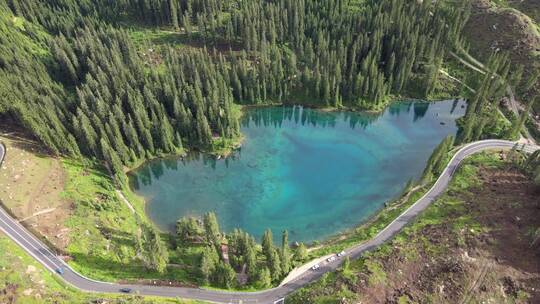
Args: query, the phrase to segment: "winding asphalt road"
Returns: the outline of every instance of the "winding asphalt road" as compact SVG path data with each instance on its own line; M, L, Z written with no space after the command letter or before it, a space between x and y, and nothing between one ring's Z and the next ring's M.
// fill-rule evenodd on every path
M258 292L233 292L210 290L194 288L166 287L122 284L100 282L85 277L74 270L55 254L48 247L14 219L0 207L0 229L32 256L54 274L56 269L62 268L64 272L60 277L69 284L84 291L106 293L119 293L121 288L130 288L134 294L192 299L221 303L282 303L285 297L296 290L317 279L327 272L336 270L344 260L340 259L332 263L326 263L317 271L308 270L290 282L279 287ZM486 140L472 143L465 146L456 153L431 189L421 198L405 211L372 239L346 250L351 259L359 258L363 253L374 249L392 238L441 194L445 191L456 169L465 158L475 153L491 149L509 149L515 146L514 142L498 140ZM529 153L539 149L539 146L520 146L519 149ZM0 144L0 166L5 155L5 147Z

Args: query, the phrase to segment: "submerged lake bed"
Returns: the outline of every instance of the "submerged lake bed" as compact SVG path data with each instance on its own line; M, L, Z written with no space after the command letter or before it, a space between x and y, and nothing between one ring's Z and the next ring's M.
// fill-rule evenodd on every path
M242 147L228 158L220 159L201 154L192 154L185 158L172 158L151 161L130 173L130 183L133 190L147 200L147 214L161 229L173 231L176 221L183 216L199 216L209 211L214 211L223 230L227 232L240 228L259 238L268 227L272 230L277 239L283 230L288 230L291 241L306 241L320 240L357 225L371 216L387 202L400 195L408 181L419 178L433 149L448 135L455 135L457 131L456 120L465 114L465 102L456 100L432 103L418 102L401 102L390 105L384 112L377 114L357 112L326 112L298 107L269 107L246 109L241 124L245 140Z

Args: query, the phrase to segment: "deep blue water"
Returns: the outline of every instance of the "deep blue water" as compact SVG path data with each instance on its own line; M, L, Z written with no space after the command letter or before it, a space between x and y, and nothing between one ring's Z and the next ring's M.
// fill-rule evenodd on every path
M152 161L131 173L130 179L133 190L146 198L149 217L162 228L172 230L177 219L186 215L200 215L208 211L215 211L222 229L226 231L239 227L259 238L267 227L272 229L275 236L279 236L282 230L288 229L292 241L306 241L319 240L354 226L371 216L387 202L397 197L410 179L419 178L431 153L444 137L457 132L455 120L464 114L465 102L444 101L435 103L407 102L393 104L381 114L342 112L325 112L297 107L272 107L247 110L242 122L242 128L245 138L242 148L227 159L216 160L212 157L196 154L184 159L178 158Z

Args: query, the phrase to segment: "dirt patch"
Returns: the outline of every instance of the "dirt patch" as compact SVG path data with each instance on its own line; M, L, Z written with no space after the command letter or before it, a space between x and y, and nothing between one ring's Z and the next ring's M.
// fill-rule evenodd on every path
M502 170L481 168L478 179L483 182L482 186L457 195L465 204L448 215L448 223L426 225L413 235L407 237L405 244L394 243L391 252L380 257L369 259L369 263L377 263L381 265L380 272L384 274L384 281L373 281L373 276L382 277L370 268L357 274L356 282L351 289L360 296L362 303L429 303L540 303L540 244L533 244L532 231L540 226L540 191L532 184L528 178L515 169ZM478 227L465 226L456 231L456 223L471 216Z
M472 14L465 28L464 33L471 45L471 50L474 56L478 58L488 58L493 51L504 51L509 53L512 64L520 64L525 67L524 80L528 77L536 70L540 68L540 38L539 29L535 22L527 15L529 11L520 11L510 7L504 7L495 5L492 1L486 0L472 0ZM521 92L521 99L526 99L534 95L534 92L540 92L540 80L532 92ZM539 5L537 0L531 0L530 3L523 5ZM540 112L540 105L536 110Z
M167 45L172 46L178 49L183 49L188 51L193 50L199 50L205 48L210 51L211 56L224 55L230 55L239 54L243 48L240 42L232 41L226 41L223 39L205 39L197 35L191 36L185 33L165 30L159 31L150 31L144 41L150 45L150 47L145 46L139 50L139 54L143 59L145 65L150 66L157 66L162 64L164 60L164 49L160 46Z
M17 301L17 290L18 286L15 284L8 284L2 288L0 288L0 303L4 303L9 304L18 302Z
M471 208L483 226L489 227L488 239L483 244L500 264L504 264L525 272L533 271L540 272L540 251L531 247L530 229L540 226L540 191L530 182L528 178L516 171L505 172L501 171L488 171L480 173L481 178L485 181L483 189L475 189L474 195L482 195L481 205L476 206L472 204ZM495 245L490 245L488 240L496 240Z
M9 130L2 132L0 136L0 141L6 145L6 154L4 162L0 170L0 196L4 205L19 219L25 219L24 224L32 228L44 236L59 249L65 249L69 241L68 230L63 224L71 212L71 204L61 198L61 194L64 188L66 175L60 160L49 155L47 151L43 150L42 146L34 140L28 138L23 131L12 126Z

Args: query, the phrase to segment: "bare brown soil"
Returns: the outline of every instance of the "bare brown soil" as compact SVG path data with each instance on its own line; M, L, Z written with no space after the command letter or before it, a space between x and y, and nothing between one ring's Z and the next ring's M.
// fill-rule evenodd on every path
M402 246L395 246L390 253L375 261L380 264L386 277L383 282L373 285L373 272L368 271L359 274L354 292L360 295L363 303L540 303L540 244L535 243L531 233L540 226L540 191L526 177L516 170L481 169L479 178L484 186L473 189L469 194L459 194L458 198L466 202L463 208L455 210L450 216L453 220L441 225L428 225L407 239L415 241L408 242ZM454 231L450 222L471 216L481 229L468 226L458 231Z
M522 64L525 68L524 79L527 79L535 70L540 69L540 39L539 28L532 18L540 5L540 1L534 0L514 1L510 3L515 7L524 9L522 11L509 7L497 6L493 1L487 0L472 0L472 14L466 26L464 32L470 43L472 53L478 58L483 58L487 59L492 52L497 51L504 51L509 53L512 64ZM540 92L540 80L532 92L521 92L521 99L527 99L536 92ZM535 109L540 112L540 106Z
M16 303L17 299L17 289L19 287L15 284L7 284L4 288L0 289L0 299L2 303L9 304Z
M180 48L184 48L187 50L201 49L206 48L211 52L211 55L231 55L238 53L242 50L242 45L238 42L229 42L222 39L213 40L211 39L206 40L199 37L189 37L187 34L174 31L169 31L163 30L164 35L149 40L152 46L139 51L139 55L144 59L144 63L149 66L157 66L163 63L164 60L163 55L163 51L158 47L165 44L173 44L171 45L179 44Z
M38 143L28 137L24 130L6 121L0 135L0 141L6 145L6 154L4 162L0 170L0 198L3 205L23 223L45 237L55 246L60 249L64 249L69 244L68 231L64 224L71 211L71 204L63 199L61 194L63 190L66 176L61 161L51 155Z

